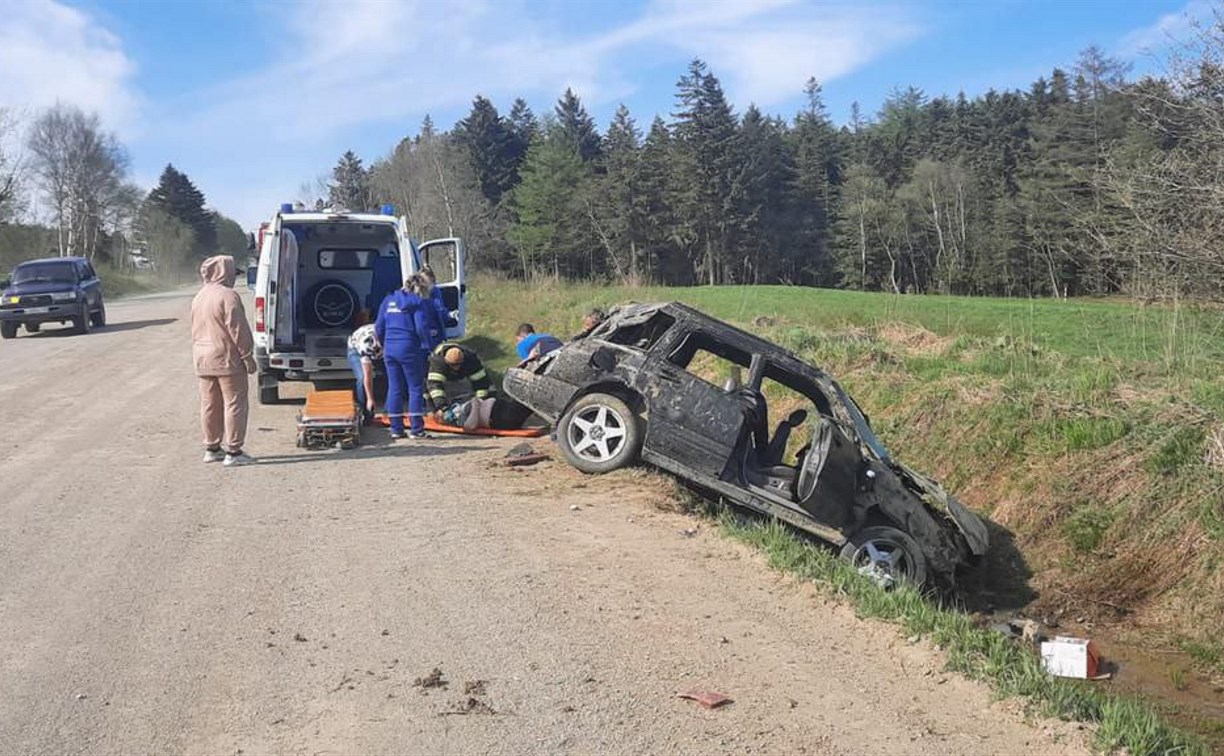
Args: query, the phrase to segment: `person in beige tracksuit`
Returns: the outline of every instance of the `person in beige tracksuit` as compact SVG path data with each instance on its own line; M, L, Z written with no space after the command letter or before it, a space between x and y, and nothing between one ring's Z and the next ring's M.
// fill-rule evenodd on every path
M234 289L236 269L234 258L225 254L206 258L200 268L203 285L191 303L191 330L194 364L199 383L201 403L201 423L205 448L204 462L224 461L225 466L243 465L253 461L243 450L249 410L248 391L248 375L257 372L253 355L253 339L239 294Z

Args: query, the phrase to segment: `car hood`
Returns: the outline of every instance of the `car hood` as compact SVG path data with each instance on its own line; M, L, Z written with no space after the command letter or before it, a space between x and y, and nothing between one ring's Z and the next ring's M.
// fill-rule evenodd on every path
M978 557L984 555L989 548L989 536L987 528L982 519L944 489L938 482L895 461L889 461L890 466L914 489L927 505L933 509L947 514L964 536L971 552Z
M74 284L61 282L31 282L27 283L12 284L2 292L7 296L19 296L45 294L57 292L73 291L75 288Z

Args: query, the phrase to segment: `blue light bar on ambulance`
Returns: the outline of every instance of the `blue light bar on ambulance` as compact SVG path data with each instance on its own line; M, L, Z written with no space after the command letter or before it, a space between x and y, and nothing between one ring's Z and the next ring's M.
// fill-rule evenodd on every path
M385 216L394 216L395 212L393 204L383 204L381 207L381 214Z
M282 203L280 206L280 213L293 213L293 203Z

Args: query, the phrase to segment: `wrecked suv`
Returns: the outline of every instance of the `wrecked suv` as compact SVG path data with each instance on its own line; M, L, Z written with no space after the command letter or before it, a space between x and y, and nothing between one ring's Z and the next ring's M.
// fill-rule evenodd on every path
M894 460L871 429L868 418L834 379L786 350L680 303L622 306L590 334L506 373L504 392L554 424L556 440L568 462L586 473L603 473L643 460L731 503L777 518L840 548L843 556L886 588L902 578L919 585L934 577L950 585L958 568L985 554L989 538L983 521L933 481Z

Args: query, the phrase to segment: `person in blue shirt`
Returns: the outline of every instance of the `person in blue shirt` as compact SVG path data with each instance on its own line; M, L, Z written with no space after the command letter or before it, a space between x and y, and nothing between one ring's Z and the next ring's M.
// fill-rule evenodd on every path
M561 340L550 334L544 334L536 333L533 324L523 323L516 328L516 350L519 357L522 361L537 358L563 346Z
M438 329L436 313L430 299L429 284L417 273L406 281L403 288L388 295L380 307L375 324L375 332L378 343L382 344L388 379L387 411L390 419L392 439L428 437L424 429L426 360L435 345ZM405 395L408 403L409 433L405 434L403 415Z

